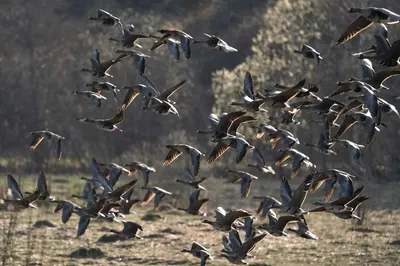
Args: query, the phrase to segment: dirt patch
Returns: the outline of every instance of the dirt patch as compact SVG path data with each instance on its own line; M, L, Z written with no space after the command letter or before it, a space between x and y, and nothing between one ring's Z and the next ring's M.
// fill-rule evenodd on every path
M94 259L101 258L105 256L105 253L99 248L79 248L71 253L69 256L69 257L74 258L92 258Z
M53 228L57 227L56 225L51 222L47 220L42 220L35 222L33 225L33 227L38 228Z
M163 217L158 214L154 213L149 213L145 215L141 218L141 220L146 221L155 221L163 219L161 218Z

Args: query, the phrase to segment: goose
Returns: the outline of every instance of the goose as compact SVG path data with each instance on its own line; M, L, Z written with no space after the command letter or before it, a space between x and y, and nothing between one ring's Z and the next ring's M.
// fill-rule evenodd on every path
M130 171L117 164L113 163L106 164L102 163L98 163L93 157L90 162L90 166L92 177L92 179L88 179L83 177L81 179L87 180L92 183L97 187L100 185L103 189L105 194L106 193L114 192L113 189L118 181L123 171L129 174L127 175L131 175ZM100 166L106 166L104 172L100 171ZM132 180L135 184L137 180ZM102 192L97 194L103 194Z
M204 130L203 130L200 129L195 132L198 134L213 134L216 130L218 126L220 120L218 116L216 114L212 113L211 113L208 118L209 124L208 128Z
M123 28L123 26L119 18L104 10L100 9L98 9L97 13L97 17L93 17L91 16L90 15L89 20L94 20L102 22L103 25L108 26L113 26L117 25L121 28Z
M368 59L362 59L359 65L359 70L361 74L361 80L365 80L370 79L376 75L376 73L372 65L372 62Z
M315 93L319 92L320 91L319 87L315 84L309 84L309 86L307 87L303 87L301 88L299 93L297 94L295 98L304 98L310 100L318 100L319 98ZM282 90L286 90L292 87L276 83L274 86L275 89L273 90L268 89L264 89L264 96L274 96L279 94Z
M248 70L245 74L245 77L243 83L243 93L239 93L244 97L245 100L250 101L255 100L254 88L252 75L251 74Z
M269 141L271 144L271 148L274 149L279 141L283 142L287 148L291 148L296 144L300 144L300 143L299 139L295 137L292 133L286 130L282 129L276 129L275 127L261 123L261 124L257 125L259 126L253 127L257 129L257 133L256 135L257 139L261 139L265 134L266 132L270 139Z
M230 253L234 251L235 250L239 249L242 244L241 238L239 233L237 229L232 228L228 233L228 237L225 236L225 234L222 238L222 243L224 248L220 251L226 253ZM249 217L244 217L247 218L252 216L247 216Z
M118 130L118 131L123 132L121 131L123 130L116 126L121 123L124 119L124 112L121 108L114 117L107 119L93 119L85 117L80 117L76 119L80 122L86 122L94 124L96 127L102 130L108 131L110 132Z
M101 217L105 218L105 215L101 213L102 208L103 208L106 203L106 199L101 199L97 202L95 198L95 194L94 190L92 190L88 193L88 197L86 201L86 207L82 208L73 208L73 213L77 214L80 217L78 222L77 233L77 238L78 238L83 235L86 231L89 225L92 218L96 218Z
M113 190L102 194L100 198L105 198L109 201L116 201L123 200L123 195L128 192L136 184L138 180L136 179L135 179L131 181L114 189Z
M155 96L152 100L152 105L149 107L154 110L156 114L166 115L173 114L179 116L179 113L176 107L170 102L161 100L156 97ZM145 111L148 108L144 108ZM145 106L147 105L142 105Z
M214 221L206 220L202 220L202 223L204 223L212 225L214 229L220 231L224 232L228 232L233 227L237 227L238 224L234 222L238 219L246 217L251 215L250 213L246 211L241 209L235 210L231 210L227 212L221 207L219 207L215 210L216 216L215 215L216 220Z
M336 216L343 219L348 219L353 218L360 219L360 217L356 216L354 213L358 206L369 197L365 196L359 196L364 188L363 186L354 191L353 195L348 196L344 196L332 202L323 202L317 201L313 203L320 206L310 210L305 213L318 212L324 211L332 213Z
M161 29L157 31L162 34L164 35L160 38L161 40L170 37L175 38L179 38L183 37L187 38L191 40L194 38L185 32L180 30L174 29Z
M319 52L312 47L308 45L303 45L301 49L302 50L294 50L294 53L298 53L302 55L306 58L314 59L316 60L318 65L320 64L320 60L322 60L323 59Z
M335 188L335 184L338 182L340 187L341 195L349 196L353 194L354 189L353 188L353 180L352 180L355 176L343 171L336 169L329 169L321 172L317 172L315 177L312 181L310 192L315 192L325 181L325 185L324 192L325 190L324 200L326 201L330 199L333 194Z
M275 208L279 208L283 205L282 204L280 201L273 197L269 196L254 196L253 199L263 200L259 203L259 206L257 210L256 209L256 214L260 220L264 220L267 216L271 215L276 216L275 212L271 209Z
M339 218L344 219L351 219L353 218L361 220L361 217L357 216L355 213L355 212L361 203L369 199L369 197L367 196L359 196L347 203L346 204L347 207L353 209L351 210L346 210L338 212L333 212L334 215Z
M284 108L280 110L279 115L280 118L281 116L281 123L286 124L292 124L299 125L300 123L301 122L297 121L294 119L300 109L299 108L287 107L289 108Z
M55 213L59 212L61 209L62 211L61 219L62 223L66 224L69 220L72 214L73 213L80 209L83 209L80 206L70 201L66 200L55 200L51 202L57 204L55 209L54 212Z
M203 246L200 244L196 242L193 242L191 248L192 249L184 249L180 251L192 254L194 257L199 258L201 259L200 266L205 266L208 259L213 260L213 258L209 251Z
M329 118L330 117L326 117L321 126L321 130L319 136L318 142L315 144L305 143L305 146L308 146L313 148L317 151L322 154L329 155L338 155L335 151L330 148L337 142L331 141L331 122Z
M362 93L362 99L370 113L375 122L377 126L379 126L381 122L381 110L379 107L378 98L374 91L373 87L363 82L358 81L354 81L354 82L360 89Z
M354 102L358 102L359 106L361 106L365 100L366 98L368 102L369 102L370 108L378 108L380 109L376 111L374 111L378 113L378 118L382 113L389 113L387 114L393 113L397 115L397 117L400 117L400 115L396 107L385 100L379 97L374 98L376 97L369 95L358 95L354 96L348 96L347 98L348 100L352 100ZM380 122L381 125L387 127L384 123ZM374 97L372 98L367 98L365 96L370 97ZM372 93L369 90L368 93ZM377 103L378 107L375 107ZM376 103L374 102L375 100L376 98Z
M123 239L128 239L135 238L142 239L142 237L141 236L137 234L138 230L143 231L143 227L137 223L129 221L122 221L122 222L124 226L122 230L121 231L117 231L112 229L109 231L112 232L116 234Z
M30 150L35 150L37 146L41 143L44 138L51 140L53 150L55 151L57 155L57 159L60 160L62 155L61 142L66 138L59 135L49 131L45 130L46 131L33 131L29 134L33 136L30 146Z
M36 191L40 191L41 194L39 198L37 199L39 200L54 201L55 199L54 197L50 196L50 194L47 187L47 183L45 175L43 171L40 171L39 175L38 175ZM30 192L25 192L25 194L33 194Z
M240 249L243 244L239 233L237 229L232 228L228 233L228 238L224 235L222 238L222 243L224 248L220 251L226 254L232 254L236 251ZM250 251L246 254L247 259L248 258L253 258L256 256L254 256L249 253ZM246 241L255 236L255 232L254 230L252 236L248 238L245 235L245 241ZM245 217L245 220L250 221L252 221L252 216L247 216L249 217Z
M134 26L131 24L127 24L122 27L122 32L123 34L121 39L117 39L113 37L109 37L109 40L112 41L119 43L124 47L131 48L131 47L135 47L142 48L142 46L136 43L137 40L141 38L149 38L149 36L147 35L139 34L135 34L134 31Z
M155 168L149 166L141 162L135 161L132 162L128 164L125 164L125 167L128 167L128 169L132 175L136 173L139 170L141 172L143 180L144 180L143 185L145 187L147 187L149 182L149 177L150 173L152 173L156 172Z
M298 94L305 84L306 80L304 79L300 81L295 85L285 90L280 92L281 93L271 96L263 96L259 94L260 97L262 98L264 102L270 106L281 109L286 107L290 107L291 106L287 103L291 100Z
M160 40L155 41L153 45L149 51L155 50L156 49L166 44L169 52L174 58L174 59L179 60L180 58L180 53L179 46L181 42L177 40L171 38L167 38L160 41ZM149 35L149 37L150 37L158 39L161 38L153 35Z
M341 102L328 97L321 99L321 101L317 103L311 104L301 105L297 104L296 108L298 108L301 110L306 110L310 109L314 110L319 114L325 114L330 112L334 106L337 106L337 108L339 111L346 105Z
M119 222L121 221L116 218L122 217L120 218L126 218L126 216L120 212L121 204L120 202L106 202L103 207L99 212L99 220L104 220L108 222Z
M119 89L117 89L116 85L113 84L109 82L93 81L90 83L86 83L85 86L90 87L93 92L100 94L104 91L107 92L111 92L113 95L115 101L117 104L117 91L118 93Z
M114 187L117 182L118 182L119 178L124 172L128 174L128 176L131 176L132 174L129 170L115 163L109 163L107 164L98 162L98 165L101 166L106 166L106 172L108 172L110 185L113 187Z
M174 29L161 29L157 31L163 35L158 39L156 43L163 43L164 40L171 38L175 39L180 41L182 48L186 58L190 59L191 57L191 42L195 41L194 40L193 37L186 33L180 30ZM153 45L153 47L149 50L153 50L158 47L157 45Z
M112 192L112 188L107 179L103 176L102 179L93 177L92 179L85 177L82 176L80 179L84 180L88 183L90 184L90 189L95 191L96 194L99 195L106 193Z
M310 232L308 227L307 224L301 221L299 221L295 224L297 224L297 230L292 228L288 228L288 231L292 232L301 237L307 239L314 240L318 240L318 238L314 233Z
M376 127L376 124L369 111L365 112L359 112L349 113L344 116L344 119L332 140L336 140L340 138L349 128L358 123L359 123L363 126L366 131L367 135L367 144L370 144L372 141L376 131L379 131L379 128Z
M237 132L239 128L240 127L244 124L256 122L257 120L257 118L250 116L244 115L235 120L230 126L227 133L227 136L244 137L244 135L243 135L238 132ZM213 137L218 139L221 136L216 136L218 137Z
M72 94L77 95L82 95L90 99L95 106L99 108L102 106L101 100L107 100L107 98L98 93L91 91L81 91L77 90L72 92L74 93Z
M395 40L386 51L379 53L373 54L375 55L363 54L359 55L359 58L362 59L367 58L377 63L382 66L387 67L395 67L399 66L399 62L400 52L399 53L400 45L400 40Z
M363 103L357 99L355 99L348 103L347 103L337 115L335 119L332 121L332 125L333 125L337 126L336 122L340 117L344 116L351 111L355 112L357 109L361 109L359 110L362 111ZM340 128L340 125L339 126Z
M189 167L185 167L184 170L184 180L178 179L174 180L177 182L185 184L195 189L206 190L206 188L201 185L200 184L204 182L207 178L206 177L202 177L196 180L192 171Z
M394 24L400 22L400 15L397 14L389 10L384 8L370 7L364 8L351 8L347 11L350 13L360 13L359 17L351 23L337 41L336 46L345 42L351 39L357 35L361 32L368 28L374 23L381 23Z
M281 153L281 154L277 161L275 163L276 166L279 166L283 164L287 159L292 158L292 167L291 178L293 178L297 175L299 171L301 166L304 165L307 167L311 167L315 168L316 166L311 162L309 157L303 153L295 149L291 148L286 148L284 149L280 149L277 151Z
M362 145L361 145L346 139L340 139L335 142L339 144L340 144L346 148L348 149L349 153L351 158L356 160L360 159L361 155L361 150L366 146Z
M241 125L257 121L256 117L251 116L243 115L242 116L243 112L239 111L240 112L233 112L228 114L224 112L219 119L214 121L218 124L216 124L214 129L209 133L213 133L213 139L221 139L229 136L245 138L243 137L245 136L237 132Z
M376 41L376 45L371 46L371 49L366 51L351 54L351 55L363 60L372 60L373 62L386 67L394 67L398 66L398 61L400 54L398 51L400 46L400 41L398 40L391 44L388 38L388 32L386 26L383 24L377 24L376 32L375 30L374 37Z
M163 162L164 167L169 165L181 155L184 154L190 157L191 166L193 170L193 174L195 178L198 174L200 166L200 160L201 156L205 156L205 154L200 151L196 148L192 146L185 144L171 144L173 145L168 145L165 147L169 149L169 151L166 157Z
M269 223L261 225L257 228L265 230L270 234L276 237L285 236L289 236L284 232L284 228L290 223L297 222L301 221L301 219L295 216L289 215L277 217L272 215L269 215Z
M242 200L247 198L250 191L251 185L253 180L257 180L259 178L258 177L248 173L244 171L236 171L229 169L226 172L235 174L235 179L230 183L238 183L240 180L241 184L241 188L240 190L241 198Z
M95 189L96 194L98 194L109 193L113 191L112 184L111 186L110 182L100 170L96 159L95 158L91 158L89 164L89 166L92 178L90 179L84 177L80 177L90 183L92 189Z
M145 70L145 64L146 66L145 58L150 58L150 56L143 53L139 51L133 50L124 50L118 49L117 48L116 53L125 54L133 58L133 61L135 65L136 69L140 75L143 75Z
M121 197L123 200L120 201L120 213L126 215L134 213L135 212L130 211L133 205L142 201L139 199L132 199L132 195L134 190L134 187L132 187L127 191Z
M244 80L243 93L241 94L243 98L243 102L231 102L230 105L235 106L239 106L244 109L248 111L255 112L261 111L262 112L269 112L266 110L261 108L261 106L265 103L263 99L255 99L253 84L252 76L251 76L250 72L246 72Z
M206 213L201 211L201 209L209 200L208 198L200 199L199 200L200 191L202 190L198 189L196 190L190 194L189 200L189 204L187 208L186 209L180 208L177 209L180 210L184 211L189 214L194 215L206 216Z
M114 64L115 64L121 61L121 59L127 56L126 54L122 54L117 57L117 58L113 59L103 62L100 61L100 52L97 48L95 51L93 51L90 57L91 65L91 69L85 68L81 68L81 71L86 72L91 72L93 76L104 77L108 77L112 78L114 77L110 74L108 72Z
M223 51L227 53L231 52L235 52L239 51L231 46L230 46L223 40L220 38L214 35L206 34L208 33L203 33L206 38L207 36L207 39L198 41L199 40L194 40L193 43L203 43L207 45L207 46L218 50Z
M391 45L389 40L388 39L388 32L387 28L384 24L380 23L376 23L376 28L374 32L374 36L376 43L376 45L372 45L369 50L364 51L350 54L353 56L370 62L370 60L364 58L373 58L377 55L382 54L386 52L390 49ZM371 67L372 69L372 65L371 63Z
M379 97L377 99L378 105L380 109L381 112L388 113L388 114L393 113L397 115L397 117L400 117L400 115L397 109L394 105L389 103L385 100ZM383 125L382 122L381 124Z
M250 167L255 168L261 172L262 173L270 173L274 175L275 173L274 169L270 166L266 166L265 163L265 161L260 151L256 146L252 151L253 159L254 162L255 160L255 164L249 164L246 166Z
M176 104L168 98L171 96L186 83L186 79L167 89L162 93L160 93L150 80L149 80L147 76L143 75L142 74L142 78L144 82L145 84L146 82L146 86L151 87L153 90L158 92L158 94L156 95L159 100L167 101L173 104Z
M148 108L153 104L159 104L160 100L162 102L166 102L172 104L177 104L169 99L170 95L171 96L178 90L186 83L186 80L182 80L182 81L161 93L159 91L153 84L147 76L143 75L142 76L143 82L144 82L146 86L151 88L152 90L151 95L146 96L147 102L147 103L142 106L142 109L146 110Z
M143 206L147 206L147 205L154 197L154 210L155 212L159 210L160 204L165 195L172 195L172 193L161 188L155 186L153 187L142 187L142 189L146 189L148 191L147 192L142 201L141 205Z
M230 129L230 127L232 127L234 122L238 119L246 114L248 112L245 110L240 110L242 111L237 111L229 113L223 113L218 120L214 121L216 122L216 126L214 130L213 129L213 133L212 137L215 138L223 138L231 135L230 133L229 135ZM235 126L238 128L240 125ZM215 119L215 118L216 117L212 118Z
M219 118L216 114L210 114L208 118L209 123L209 127L204 130L197 130L197 134L213 134L212 136L215 138L220 138L225 137L229 135L241 137L245 137L243 135L237 132L238 129L243 123L252 122L256 119L251 116L243 116L247 111L237 111L239 112L226 113L222 113Z
M28 208L33 208L37 209L36 205L32 204L38 200L41 195L41 191L37 190L34 192L25 197L24 198L18 183L12 175L8 174L7 176L7 180L8 186L12 193L12 198L14 199L3 199L6 204L9 204L13 206L16 210L20 210Z
M297 188L293 194L290 186L288 180L284 177L282 178L280 188L280 194L282 201L282 203L279 209L284 212L292 215L299 216L304 220L301 214L303 213L302 206L307 196L309 191L312 184L312 181L316 173L312 173L308 175L303 181Z
M244 242L240 247L240 248L231 252L221 254L222 257L224 257L230 262L234 264L247 264L244 260L248 255L248 253L252 251L257 243L258 243L268 234L264 233L253 237Z
M122 110L126 110L129 106L139 94L143 94L143 98L147 105L150 104L150 99L160 94L155 88L147 86L143 84L136 84L138 85L130 86L123 86L122 89L128 90L126 94L125 95L121 108Z
M86 182L82 191L81 195L79 195L75 194L71 195L71 197L81 199L86 200L88 195L89 191L92 189L91 184L90 182Z
M246 154L248 150L254 149L255 147L249 144L244 138L234 137L226 137L222 139L213 139L213 142L217 142L216 146L213 149L210 155L207 160L209 164L213 162L223 155L228 149L232 148L236 149L236 163L238 164L242 161Z
M387 70L382 70L367 78L360 80L354 78L350 78L347 82L339 82L336 84L340 87L327 97L332 97L338 95L348 92L352 90L356 92L362 92L362 86L359 84L366 84L371 87L370 89L374 92L383 88L388 90L388 88L382 84L386 81L386 80L394 76L400 75L400 69L385 69Z
M244 218L244 225L245 237L245 241L246 241L251 238L261 233L260 231L256 229L253 225L256 218L252 216L249 216ZM248 255L249 257L249 254Z

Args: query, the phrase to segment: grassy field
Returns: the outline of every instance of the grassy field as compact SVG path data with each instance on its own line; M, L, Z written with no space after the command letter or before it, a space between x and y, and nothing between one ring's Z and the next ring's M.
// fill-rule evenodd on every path
M73 216L67 224L61 224L60 215L52 213L54 206L42 203L39 210L28 210L18 213L0 211L0 259L4 265L48 265L199 265L199 261L188 254L180 253L181 249L190 247L192 241L197 241L209 249L215 257L214 261L210 261L210 265L230 265L225 259L218 256L222 247L221 240L223 233L213 230L211 226L201 223L202 217L188 215L175 209L177 207L186 207L190 190L184 186L174 184L171 180L158 180L157 185L172 191L174 195L164 198L165 202L160 212L154 213L151 206L146 207L134 206L135 214L128 215L126 219L137 222L143 226L142 240L130 240L107 243L97 242L104 235L111 235L109 229L123 229L121 224L93 220L85 234L78 239L76 235L77 217ZM400 209L398 209L400 198L397 192L398 182L384 185L366 184L365 194L369 195L367 219L363 226L356 226L347 220L342 220L328 214L313 214L307 216L310 230L320 238L318 241L305 240L294 235L282 237L267 236L251 253L257 257L246 261L252 265L400 265ZM264 177L254 183L248 199L239 200L239 185L230 184L220 179L209 178L204 184L208 190L200 196L210 198L207 208L208 215L213 216L215 207L220 206L227 208L244 208L254 213L259 203L251 198L256 195L271 195L279 198L279 183L273 178ZM79 191L83 183L76 177L53 177L51 181L52 194L61 199L70 199L69 195ZM99 257L79 258L70 256L72 252L80 248L91 248L100 249ZM32 226L38 220L48 220L57 227L36 228ZM305 209L312 207L312 201L321 198L321 194L317 191L306 200ZM33 189L34 178L27 178L22 181L23 190ZM296 187L302 178L297 178L291 181L292 188ZM135 195L142 196L144 192L137 188ZM5 193L4 182L0 192ZM127 181L122 179L121 184Z

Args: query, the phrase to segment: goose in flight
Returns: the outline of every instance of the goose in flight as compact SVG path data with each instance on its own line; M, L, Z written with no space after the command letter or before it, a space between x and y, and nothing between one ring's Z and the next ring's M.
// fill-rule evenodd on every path
M384 8L370 7L364 8L351 8L347 11L350 13L360 13L359 17L351 23L337 41L336 44L337 45L341 44L351 39L357 35L361 32L368 28L374 23L381 23L394 24L400 22L400 15L389 10Z

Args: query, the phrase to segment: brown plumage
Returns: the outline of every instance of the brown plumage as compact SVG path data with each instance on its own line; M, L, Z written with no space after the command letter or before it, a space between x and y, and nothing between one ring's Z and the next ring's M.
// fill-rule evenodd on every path
M29 134L33 136L32 141L30 145L30 150L35 150L37 146L41 143L44 138L51 140L53 149L56 153L57 155L57 159L60 160L61 158L62 152L61 145L61 141L65 139L66 138L59 135L49 131L33 131Z
M76 119L80 122L85 122L92 123L98 128L107 131L112 131L119 130L121 133L122 131L123 130L116 126L121 123L124 119L124 112L121 108L114 117L107 119L93 119L85 117L78 118Z

